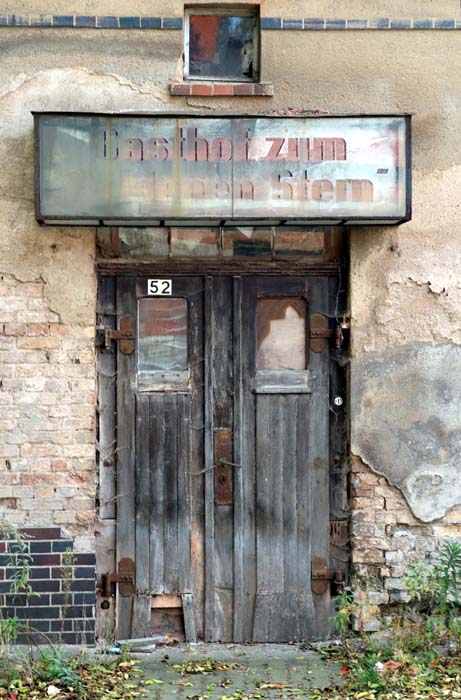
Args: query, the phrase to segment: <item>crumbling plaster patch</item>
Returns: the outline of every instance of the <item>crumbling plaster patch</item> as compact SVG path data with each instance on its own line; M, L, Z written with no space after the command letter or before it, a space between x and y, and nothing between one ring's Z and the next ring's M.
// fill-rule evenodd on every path
M49 309L55 313L62 322L86 325L93 322L96 293L95 288L96 283L94 267L95 245L95 228L43 227L36 224L34 212L34 163L32 117L31 112L43 110L82 111L90 109L108 111L114 109L116 96L118 109L133 109L135 94L139 108L151 109L153 100L158 103L160 90L147 90L115 75L101 75L85 69L59 69L39 72L32 76L22 74L9 83L0 99L2 115L0 122L3 137L0 143L0 161L5 164L0 175L0 199L2 206L2 216L0 222L0 273L12 274L22 282L41 280L46 283L44 293Z
M355 230L351 232L351 266L350 289L352 321L352 353L355 357L368 352L377 352L413 341L448 342L461 344L461 232L459 225L460 206L458 193L461 185L461 165L423 175L414 173L413 194L413 219L398 228Z
M351 451L378 473L384 476L403 492L415 516L425 522L430 522L444 515L449 508L461 502L460 456L461 436L461 347L453 344L432 344L418 342L371 353L352 359L351 434Z

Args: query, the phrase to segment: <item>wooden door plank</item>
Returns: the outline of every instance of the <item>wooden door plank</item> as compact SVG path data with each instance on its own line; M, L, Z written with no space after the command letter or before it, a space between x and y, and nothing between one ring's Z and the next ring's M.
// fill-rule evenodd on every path
M213 314L214 324L212 338L213 423L214 455L214 465L221 459L236 463L233 450L233 377L232 334L233 330L232 297L232 279L221 278L213 280ZM240 469L230 466L214 468L214 613L214 639L224 642L233 641L233 559L234 555L233 536L233 500L234 473ZM224 486L219 483L222 478L226 479Z
M148 594L137 594L133 600L133 610L132 637L137 639L146 638L151 635L150 625L151 619L151 596Z
M242 334L241 330L242 288L242 279L236 276L233 280L233 341L232 345L233 351L233 364L234 368L233 385L234 401L233 412L234 462L240 464L241 468L234 470L234 526L233 530L234 540L234 605L233 638L235 642L244 642L244 612L245 608L244 593L244 578L243 574L244 558L243 529L244 525L243 496L243 470L246 468L242 460L242 421L243 417L242 390Z
M163 400L166 431L165 430L164 474L164 593L179 593L179 567L180 563L178 559L178 454L177 431L178 424L177 415L177 395L171 395L165 394Z
M213 304L213 278L207 277L205 281L204 343L204 355L205 359L204 378L204 404L205 408L204 433L205 497L205 641L212 641L215 626L214 619L214 587L215 583L214 560L214 474L213 466L214 462L213 427L213 367L212 363L214 326L215 322Z
M295 438L298 454L296 474L297 506L297 573L299 610L298 629L299 639L305 639L314 638L315 626L313 600L311 589L311 484L309 454L309 436L310 416L312 396L303 396L298 405L295 429Z
M165 442L166 430L163 399L162 394L154 394L149 396L150 408L150 423L148 427L150 446L150 536L149 552L150 556L150 591L154 594L162 594L164 590L164 482L165 456Z
M182 595L182 604L184 620L184 624L186 641L192 643L197 641L197 634L195 613L195 609L192 593L186 593Z
M283 510L283 555L284 591L292 595L298 592L297 567L298 532L297 525L297 468L298 458L303 458L298 452L298 445L296 439L296 428L298 408L301 399L300 395L287 395L282 399L284 416L283 423L282 445L283 463L283 486L282 490Z
M136 482L136 495L135 499L136 517L136 595L148 595L150 591L150 513L151 509L150 494L150 460L149 427L150 423L149 412L149 396L141 394L136 397L136 462L135 466ZM138 638L144 636L138 629L133 629L133 635ZM141 624L138 618L136 624Z
M205 578L205 556L204 527L205 519L204 488L204 475L195 476L204 469L204 365L204 281L202 276L189 281L188 309L189 313L189 349L190 383L192 394L191 421L191 443L190 466L192 475L191 486L191 586L195 611L198 638L204 638Z
M268 541L268 549L270 557L270 570L271 592L283 592L285 588L284 583L284 520L283 485L286 462L283 450L284 434L286 430L284 405L286 400L284 396L273 395L268 397L270 422L268 432L262 436L270 445L269 474L270 485L269 528L266 534ZM258 454L257 463L257 481L259 477L260 462Z
M127 557L135 561L136 557L135 546L135 416L134 385L136 368L135 363L135 353L123 355L118 347L117 356L118 381L117 386L117 413L119 418L117 429L117 562ZM127 315L136 317L136 301L133 280L129 278L117 278L117 317ZM117 595L117 638L127 639L131 636L133 598Z
M313 379L313 404L310 416L309 429L309 456L311 499L311 522L315 524L311 532L311 557L322 557L329 567L329 419L329 386L328 382L329 366L329 351L328 346L323 352L310 352L310 363ZM316 628L316 637L321 638L328 638L330 631L330 595L328 590L323 594L313 594ZM310 281L310 313L320 313L325 314L329 313L328 298L328 278L317 278Z
M256 589L256 556L255 491L256 476L255 413L254 391L256 331L255 326L256 284L254 279L245 277L242 281L241 328L242 347L241 358L242 382L242 429L241 433L242 495L242 531L243 545L242 549L244 565L243 576L244 605L243 626L243 641L252 641L254 624Z
M271 395L257 395L256 400L256 465L257 475L255 487L256 491L256 596L254 616L253 637L255 641L264 642L269 641L270 633L270 596L273 584L271 567L272 561L271 541L272 523L272 462L271 464L273 443L270 438L272 427L272 416Z
M178 412L177 434L178 446L178 558L180 563L179 570L179 590L181 594L191 594L191 520L190 516L191 470L190 466L191 428L191 394L177 396Z

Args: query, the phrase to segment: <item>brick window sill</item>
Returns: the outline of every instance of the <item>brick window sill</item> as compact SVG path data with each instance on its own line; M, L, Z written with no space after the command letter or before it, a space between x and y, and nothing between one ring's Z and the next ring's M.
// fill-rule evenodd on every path
M229 82L189 82L171 83L169 87L171 96L205 96L212 97L235 96L270 97L274 96L274 88L273 83L267 82L254 83L242 82L231 83Z

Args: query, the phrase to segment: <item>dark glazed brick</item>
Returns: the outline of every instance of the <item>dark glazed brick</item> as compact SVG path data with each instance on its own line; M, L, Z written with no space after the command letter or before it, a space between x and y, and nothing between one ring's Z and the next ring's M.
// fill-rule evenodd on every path
M159 17L142 17L141 20L141 28L146 29L160 29L161 27L161 18Z
M457 29L461 29L461 18L456 18L455 21L455 28Z
M390 28L393 29L410 29L411 27L411 20L409 19L403 19L398 18L394 19L390 19Z
M1 555L0 558L0 566L4 567L10 564L11 563L10 558L9 556L5 555Z
M87 619L93 617L93 606L71 606L62 609L62 614L64 618L68 619L82 618Z
M0 542L0 553L4 553L6 548L6 544L3 540L3 542Z
M68 592L62 593L53 593L51 596L51 604L54 605L64 606L73 604L74 600L74 594Z
M91 28L96 26L96 17L94 16L78 16L76 17L76 21L75 23L77 27L87 27Z
M183 24L182 19L183 18L172 18L164 17L162 20L162 28L165 29L182 29Z
M413 25L414 29L432 29L433 27L433 22L432 18L415 18L413 21Z
M53 19L53 26L58 27L68 27L73 26L73 16L54 16Z
M74 578L77 579L86 579L90 578L94 579L95 577L95 571L94 567L76 567L74 570Z
M32 16L31 19L31 26L41 27L51 27L52 25L52 18L51 16L47 17L43 16Z
M89 554L76 554L74 558L74 561L76 565L95 565L96 561L95 554L91 553L87 553Z
M23 528L21 531L25 536L35 540L56 540L61 538L61 532L60 528ZM12 539L11 537L7 539Z
M7 15L0 15L0 26L6 26L8 23Z
M345 29L346 27L346 20L344 19L336 19L332 18L334 19L326 19L325 24L325 29L330 30L336 30Z
M52 543L48 541L30 541L30 553L51 553L51 549Z
M50 624L50 628L52 632L57 632L66 631L70 632L73 631L73 620L66 620L52 620Z
M389 18L370 18L368 26L372 29L388 29L389 27Z
M130 16L132 17L120 17L119 20L120 28L140 28L140 17Z
M29 621L43 619L41 620L54 619L59 619L61 615L61 610L57 607L43 606L45 607L19 607L15 609L15 615L20 619Z
M436 19L435 22L435 29L454 29L455 25L455 23L454 19Z
M268 30L276 30L281 29L281 19L279 18L268 17L264 18L261 18L260 22L261 24L261 29Z
M69 548L69 550L73 550L73 541L71 540L59 540L61 541L56 541L52 543L52 551L55 552L66 552Z
M31 587L34 592L58 592L60 589L60 581L55 581L50 580L46 581L31 581Z
M73 628L75 632L88 632L93 631L94 633L95 627L95 621L93 617L89 618L83 619L74 619L73 624Z
M75 604L79 604L94 605L96 602L96 597L95 593L76 593L75 592L74 597Z
M48 565L53 566L53 565L58 566L60 565L60 558L59 554L36 554L32 556L31 565L36 566L44 566Z
M76 592L93 592L95 589L95 580L88 579L86 580L74 581L70 583L70 590Z
M298 19L284 18L283 20L283 24L282 26L284 30L301 30L303 26L302 20Z
M100 16L102 17L97 17L97 26L100 28L117 28L118 26L118 18L114 16Z
M347 19L347 29L366 29L368 25L368 20L366 19Z
M9 595L5 596L5 604L10 607L22 607L26 606L28 601L26 596L21 594L22 595ZM29 601L30 604L34 606L50 605L50 596L46 594L42 594L38 596L34 595Z
M21 16L13 14L9 15L8 16L8 25L11 26L29 26L29 18L26 16Z
M318 18L305 18L304 21L304 29L307 30L323 30L325 25L325 23L324 19Z
M46 580L50 579L50 570L49 568L39 567L31 567L29 571L30 571L30 579L34 580L41 579L46 579Z
M26 631L25 629L24 637L28 638L26 632L33 633L34 630L42 632L48 632L50 628L50 622L45 620L37 620L32 623L25 623ZM18 639L18 643L20 643L19 641Z

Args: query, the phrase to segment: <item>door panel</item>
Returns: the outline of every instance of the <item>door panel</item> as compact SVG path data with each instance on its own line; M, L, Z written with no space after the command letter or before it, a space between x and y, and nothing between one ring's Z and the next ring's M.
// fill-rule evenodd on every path
M167 300L147 297L147 278L119 278L117 286L117 312L135 317L137 330L136 352L131 355L118 354L118 430L117 559L128 555L136 564L135 593L133 599L118 596L118 636L123 638L148 636L156 631L154 618L151 625L152 596L192 596L198 632L203 631L203 617L200 613L203 605L203 483L199 478L195 484L192 478L192 465L197 472L203 463L203 281L199 278L183 278L176 280L173 296Z
M328 314L328 280L320 277L200 278L173 278L173 293L169 303L148 302L146 278L119 278L117 282L117 313L136 318L136 352L129 356L118 350L118 423L117 560L128 557L136 563L135 596L117 596L118 637L148 636L156 631L151 612L152 602L182 598L185 621L194 615L198 637L211 641L251 641L277 642L328 636L329 594L311 592L311 560L317 556L329 563L328 464L328 349L313 353L308 341L309 317L316 313Z

